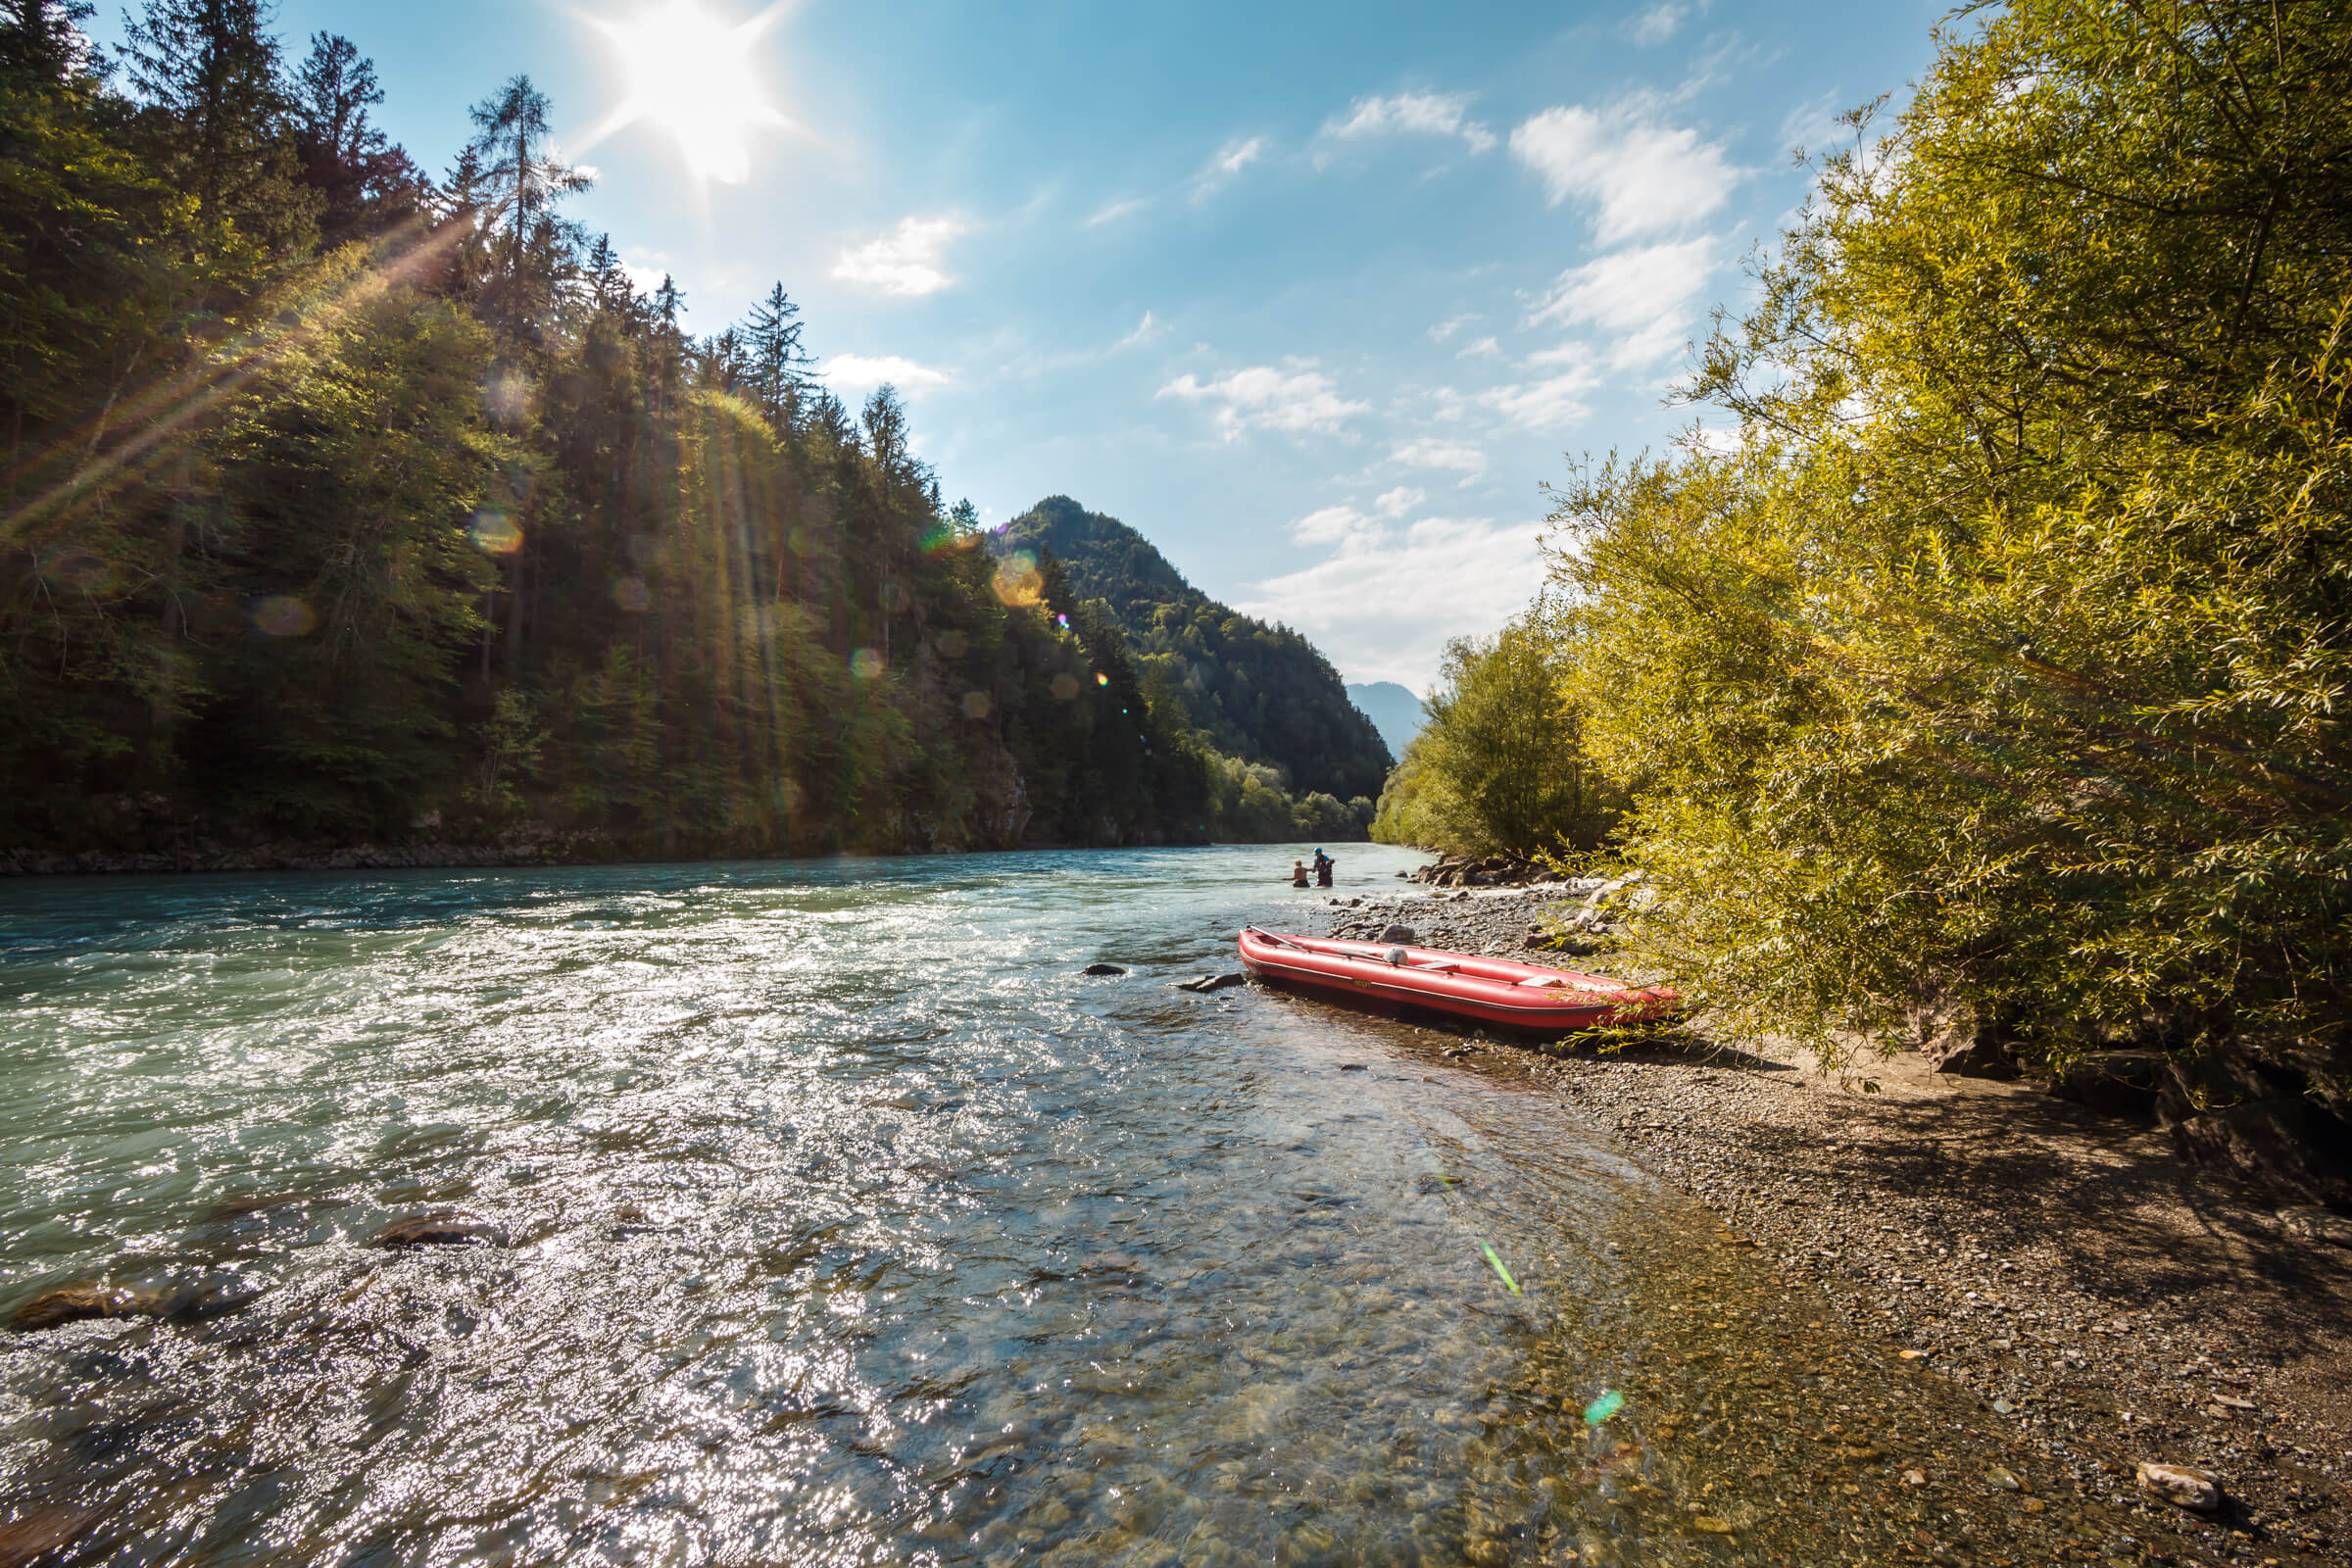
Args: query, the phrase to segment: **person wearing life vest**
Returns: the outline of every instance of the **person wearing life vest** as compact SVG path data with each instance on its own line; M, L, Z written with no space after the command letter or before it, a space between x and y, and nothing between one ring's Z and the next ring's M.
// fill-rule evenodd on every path
M1314 867L1317 885L1324 888L1333 887L1336 861L1325 854L1319 846L1314 855Z

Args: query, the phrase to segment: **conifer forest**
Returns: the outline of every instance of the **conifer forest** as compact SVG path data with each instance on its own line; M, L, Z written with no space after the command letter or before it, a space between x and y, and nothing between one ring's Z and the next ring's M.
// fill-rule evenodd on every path
M644 288L565 209L590 178L551 152L550 102L521 74L485 93L454 168L425 172L374 124L384 95L370 63L344 37L280 40L261 0L149 0L117 61L83 42L79 0L13 0L0 26L0 409L8 444L0 546L0 847L154 857L272 843L492 842L531 835L588 858L1200 841L1237 831L1250 791L1255 836L1360 835L1370 808L1298 821L1282 776L1220 756L1175 702L1146 691L1108 611L1073 599L1052 558L990 553L973 514L910 450L907 410L887 385L854 409L825 389L782 283L715 334L686 332L674 283Z

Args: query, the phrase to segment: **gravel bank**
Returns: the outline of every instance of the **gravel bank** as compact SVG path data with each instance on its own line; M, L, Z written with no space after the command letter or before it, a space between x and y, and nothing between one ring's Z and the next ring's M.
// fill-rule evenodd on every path
M2185 1551L2250 1563L2352 1562L2352 1251L2290 1233L2260 1196L2181 1160L2154 1128L2100 1117L2027 1087L1929 1075L1910 1057L1826 1074L1807 1055L1773 1043L1708 1041L1700 1034L1686 1051L1556 1055L1469 1038L1462 1065L1529 1080L1555 1093L1647 1167L1698 1198L1795 1279L1821 1289L1857 1331L1885 1338L1987 1402L2091 1496L2119 1502L2144 1523L2143 1556ZM1578 965L1544 940L1544 928L1580 906L1567 888L1337 901L1321 909L1316 934L1375 937L1391 921L1413 925L1423 946ZM2214 1519L2138 1497L2132 1478L2142 1460L2217 1471L2231 1502Z

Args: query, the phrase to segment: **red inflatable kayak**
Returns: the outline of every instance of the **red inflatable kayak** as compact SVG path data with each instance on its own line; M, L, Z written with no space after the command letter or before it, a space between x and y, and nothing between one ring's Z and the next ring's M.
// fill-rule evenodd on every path
M1489 1024L1555 1034L1668 1015L1679 1009L1679 998L1669 989L1633 987L1622 981L1519 962L1425 949L1282 935L1245 927L1240 936L1240 956L1246 970L1261 979L1304 988L1360 1004L1417 1006Z

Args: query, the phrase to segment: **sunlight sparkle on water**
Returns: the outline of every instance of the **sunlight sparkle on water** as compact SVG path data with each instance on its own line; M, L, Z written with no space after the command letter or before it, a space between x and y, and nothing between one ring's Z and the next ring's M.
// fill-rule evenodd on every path
M789 123L768 101L754 70L754 43L781 13L782 5L770 6L746 23L732 24L713 16L695 0L667 0L624 20L597 20L593 24L611 40L629 79L625 99L587 137L589 145L641 121L672 137L697 179L741 184L750 176L750 137L757 128Z

